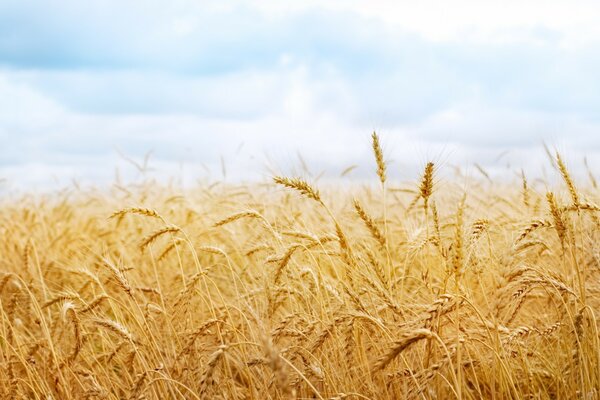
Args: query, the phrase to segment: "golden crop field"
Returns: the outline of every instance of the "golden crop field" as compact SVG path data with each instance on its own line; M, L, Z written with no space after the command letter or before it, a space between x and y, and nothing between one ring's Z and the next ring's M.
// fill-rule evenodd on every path
M574 181L558 153L551 161L556 183L522 179L511 184L472 180L467 184L439 178L438 166L430 162L413 182L399 183L386 180L387 167L378 138L373 134L373 182L368 185L312 182L294 177L276 177L269 182L240 185L218 183L190 189L152 183L93 190L71 189L50 195L31 195L1 201L0 215L2 238L0 254L0 393L7 399L570 399L596 399L600 394L600 347L597 324L600 264L598 188L594 179Z

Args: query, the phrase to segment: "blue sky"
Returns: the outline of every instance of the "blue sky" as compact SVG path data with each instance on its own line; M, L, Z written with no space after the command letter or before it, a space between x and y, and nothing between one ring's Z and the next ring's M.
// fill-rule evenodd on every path
M116 173L135 176L135 170L119 153L140 161L149 150L156 176L176 176L190 182L204 176L221 177L221 157L225 160L229 179L254 179L268 176L272 169L292 170L299 151L309 164L334 176L349 164L359 164L358 177L371 172L368 136L374 128L383 136L388 157L394 161L396 177L408 180L429 158L467 168L476 162L499 174L522 167L536 175L545 162L542 141L558 148L577 166L586 155L593 166L600 166L600 49L599 6L593 2L527 1L364 1L296 2L274 1L66 1L0 0L0 133L4 144L0 150L0 176L10 183L34 186L69 182L71 178L92 182L110 182ZM508 150L498 162L497 156Z

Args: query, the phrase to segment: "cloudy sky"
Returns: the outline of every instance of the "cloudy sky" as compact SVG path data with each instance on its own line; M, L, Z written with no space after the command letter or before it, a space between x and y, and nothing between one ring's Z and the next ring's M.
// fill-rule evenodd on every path
M228 180L265 178L272 169L290 171L299 164L299 153L315 172L335 176L350 164L357 164L356 177L372 174L369 134L375 129L382 137L394 177L409 179L429 159L448 166L459 165L467 171L476 163L496 174L523 168L537 175L546 161L542 142L561 150L576 170L586 155L593 167L600 165L600 5L594 1L375 1L200 1L0 0L0 176L4 185L36 187L69 183L74 178L82 182L103 183L112 181L117 173L134 178L139 174L131 161L141 164L148 151L152 176L173 176L188 183L204 177L221 178L223 159Z

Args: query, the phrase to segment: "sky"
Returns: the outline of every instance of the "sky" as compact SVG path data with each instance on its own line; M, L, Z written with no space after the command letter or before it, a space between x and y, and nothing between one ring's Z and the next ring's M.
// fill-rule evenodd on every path
M264 179L277 172L298 173L303 159L314 176L337 177L348 165L359 165L352 173L357 179L374 175L369 143L372 130L381 135L392 178L410 180L428 160L473 174L475 163L494 175L513 175L521 169L534 176L544 174L548 164L542 143L561 152L575 172L581 172L585 156L594 170L600 166L600 5L594 1L389 1L385 0L303 1L232 1L0 0L0 159L0 184L5 188L58 187L76 182L100 185L119 179L172 178L190 185L201 179L249 180Z

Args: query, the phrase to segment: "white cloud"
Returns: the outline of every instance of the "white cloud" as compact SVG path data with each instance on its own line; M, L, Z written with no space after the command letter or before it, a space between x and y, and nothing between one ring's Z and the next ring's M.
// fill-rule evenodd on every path
M283 93L283 106L271 113L251 119L238 119L177 114L91 114L63 109L48 98L23 84L1 81L4 92L18 98L22 108L12 108L16 114L25 115L26 106L35 105L36 114L44 118L16 118L11 125L0 123L0 133L7 144L0 152L4 165L0 166L0 177L7 178L11 187L53 187L70 183L73 177L84 183L108 183L113 181L117 166L125 179L139 178L137 170L118 156L117 149L139 161L149 151L153 151L150 165L156 169L150 174L166 181L170 175L190 185L207 174L205 167L209 169L211 178L221 178L220 158L224 157L229 179L261 179L269 177L272 172L267 166L289 173L299 172L297 153L301 153L315 174L325 168L328 177L335 177L346 165L359 164L355 177L372 176L373 165L369 142L370 127L340 117L341 113L319 109L323 96L318 85L313 85L299 72ZM470 104L459 105L433 114L422 121L380 129L391 164L390 175L395 178L414 179L423 164L431 159L442 164L447 174L452 170L451 165L458 164L474 175L472 164L479 163L492 172L511 176L513 170L523 167L531 174L539 176L546 161L541 144L542 139L564 151L575 166L575 170L581 171L580 161L586 153L594 166L600 159L600 142L593 133L600 129L599 125L567 116L561 117L543 113L535 114L513 110L486 110ZM568 143L564 143L562 132L575 132ZM510 153L498 161L497 157L507 149Z
M538 171L545 157L540 145L542 140L558 146L577 162L586 152L592 164L600 153L600 104L599 5L584 1L479 2L463 0L452 2L364 1L242 2L145 2L138 0L128 2L40 3L11 1L0 3L0 135L5 144L0 150L0 175L31 186L52 182L55 175L64 184L72 176L103 183L113 179L115 165L134 178L136 170L118 157L115 147L139 160L151 149L160 175L180 174L187 183L204 174L203 163L218 177L221 154L228 165L229 177L256 179L267 175L266 162L290 170L300 152L317 171L326 167L331 175L351 164L360 164L357 177L372 173L368 136L374 128L382 133L397 177L411 178L430 157L448 163L477 163L504 174L506 164ZM499 161L494 158L509 148L511 152Z
M566 2L559 0L530 0L526 1L512 0L499 1L481 0L456 0L451 2L434 0L411 1L401 0L336 0L325 2L314 0L306 0L301 2L272 0L252 3L266 15L280 18L318 8L336 12L348 12L380 21L389 27L419 34L427 39L437 41L512 42L535 41L545 29L548 34L555 31L564 46L575 46L597 41L600 37L600 27L597 22L600 15L600 3L590 0L579 0Z

